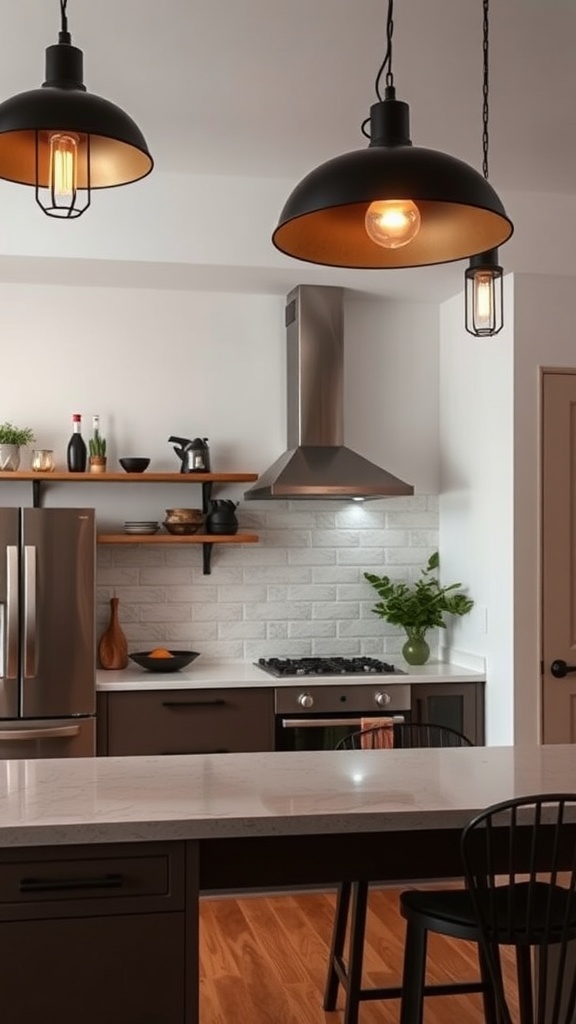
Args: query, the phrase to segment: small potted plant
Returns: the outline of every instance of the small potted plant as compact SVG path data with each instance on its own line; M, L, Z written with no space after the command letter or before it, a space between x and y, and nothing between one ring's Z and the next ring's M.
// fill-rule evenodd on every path
M400 625L408 635L402 650L403 656L408 663L413 665L426 664L431 650L426 640L426 630L433 628L446 628L444 614L463 616L472 609L474 602L458 589L462 585L458 583L441 587L436 574L439 564L439 557L437 551L430 558L418 581L414 585L393 581L388 577L364 573L365 578L376 590L380 599L373 608L373 612L393 625Z
M20 460L20 448L34 442L35 436L31 428L17 428L7 421L0 425L0 470L5 471L15 471L19 468Z
M93 435L89 440L89 466L90 472L99 473L105 472L107 463L106 450L107 446L105 438L101 436L99 425L99 418L95 416L93 419Z

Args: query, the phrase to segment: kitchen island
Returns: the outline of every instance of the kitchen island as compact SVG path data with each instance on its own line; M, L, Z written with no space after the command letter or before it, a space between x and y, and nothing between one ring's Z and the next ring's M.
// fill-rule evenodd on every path
M102 1024L195 1024L198 1020L198 902L201 891L336 882L342 878L398 879L447 877L460 874L459 833L470 816L482 807L508 797L576 788L576 748L571 745L527 748L488 748L247 754L154 758L105 758L0 762L0 930L3 1003L11 1024L34 1024L53 1015L62 1024ZM19 967L24 960L35 984L23 987Z

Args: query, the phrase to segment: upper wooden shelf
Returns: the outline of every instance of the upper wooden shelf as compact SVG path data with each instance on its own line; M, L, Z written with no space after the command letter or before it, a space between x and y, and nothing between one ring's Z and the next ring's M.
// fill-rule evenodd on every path
M187 483L192 484L236 482L250 482L258 479L258 473L170 473L166 472L158 473L146 471L142 473L113 472L99 473L88 472L80 473L73 473L66 471L39 472L30 470L25 471L0 471L0 480L13 481L71 482L112 483Z

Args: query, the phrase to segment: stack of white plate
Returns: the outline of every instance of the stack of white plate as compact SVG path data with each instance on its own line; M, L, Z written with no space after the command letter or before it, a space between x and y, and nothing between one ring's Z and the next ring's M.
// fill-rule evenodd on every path
M160 525L158 521L126 521L124 524L124 532L128 534L155 534L158 530Z

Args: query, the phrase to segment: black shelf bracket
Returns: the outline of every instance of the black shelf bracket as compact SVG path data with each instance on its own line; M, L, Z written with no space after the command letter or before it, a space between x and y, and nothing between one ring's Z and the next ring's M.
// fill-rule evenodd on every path
M40 508L42 501L41 480L32 480L32 504L34 508Z
M211 560L213 545L214 544L209 542L207 543L203 543L202 547L203 553L203 575L211 575Z

